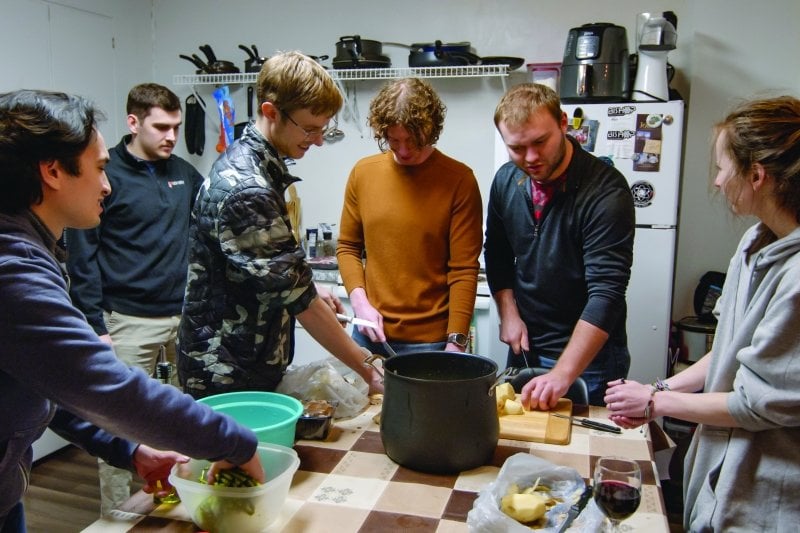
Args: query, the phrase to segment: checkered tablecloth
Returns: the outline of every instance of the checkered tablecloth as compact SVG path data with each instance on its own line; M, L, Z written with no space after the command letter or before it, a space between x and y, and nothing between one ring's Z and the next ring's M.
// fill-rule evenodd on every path
M641 468L643 480L642 500L638 511L624 523L627 531L669 532L665 509L648 434L639 430L625 431L620 435L573 427L570 445L531 443L501 439L490 464L455 475L436 475L417 472L399 466L385 455L378 426L373 419L380 410L380 405L374 405L353 419L337 421L327 441L299 441L294 445L301 461L300 468L294 477L289 496L280 518L268 531L295 532L365 532L412 531L445 533L467 531L466 518L480 490L496 479L499 469L507 458L517 453L527 452L559 465L572 467L589 482L597 458L604 455L619 455L637 460ZM84 530L91 533L125 531L198 532L182 506L154 506L150 495L138 492L122 508ZM604 409L577 407L575 413L605 422Z

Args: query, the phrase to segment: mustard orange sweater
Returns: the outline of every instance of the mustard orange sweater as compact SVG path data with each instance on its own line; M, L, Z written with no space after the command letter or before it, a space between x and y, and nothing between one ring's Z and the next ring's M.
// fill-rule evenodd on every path
M396 165L391 152L370 156L359 161L351 171L346 188L337 251L340 272L348 294L355 288L363 287L371 304L383 315L385 333L390 340L401 342L443 342L449 332L468 333L474 306L479 266L478 260L482 244L482 203L476 178L469 167L436 150L425 162L416 166ZM362 251L366 251L366 261L362 262Z

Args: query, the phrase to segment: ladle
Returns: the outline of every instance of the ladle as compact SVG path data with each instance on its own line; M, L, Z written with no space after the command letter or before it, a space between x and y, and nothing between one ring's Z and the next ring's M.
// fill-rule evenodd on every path
M338 112L334 119L334 123L332 128L326 133L324 137L327 142L336 142L344 137L344 132L338 128Z

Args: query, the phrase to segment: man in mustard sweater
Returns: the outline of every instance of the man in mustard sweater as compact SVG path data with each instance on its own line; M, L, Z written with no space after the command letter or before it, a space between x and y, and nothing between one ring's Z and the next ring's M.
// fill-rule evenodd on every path
M379 343L386 341L398 353L433 350L465 351L475 301L482 237L482 203L477 182L471 169L434 148L443 128L445 107L431 86L420 78L405 78L386 84L371 102L368 121L382 153L359 160L350 173L346 189L337 252L340 272L356 316L376 322L380 328L354 327L353 338L372 352L387 355Z

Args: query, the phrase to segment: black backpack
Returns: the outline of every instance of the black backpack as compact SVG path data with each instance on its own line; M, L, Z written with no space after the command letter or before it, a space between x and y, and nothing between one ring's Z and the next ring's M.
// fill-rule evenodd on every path
M726 276L724 272L708 271L701 277L698 285L694 293L694 309L699 321L709 323L716 323L716 319L713 314L714 307L722 291Z

